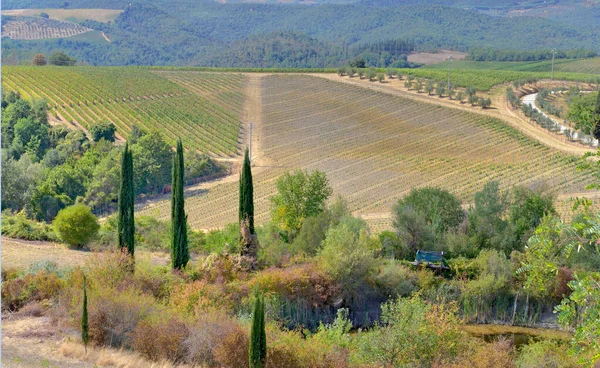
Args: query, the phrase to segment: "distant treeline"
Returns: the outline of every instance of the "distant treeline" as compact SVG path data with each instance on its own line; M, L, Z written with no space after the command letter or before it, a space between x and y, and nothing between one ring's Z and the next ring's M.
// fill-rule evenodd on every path
M529 50L525 51L517 50L502 50L487 48L476 48L470 50L467 60L476 61L535 61L552 60L552 50ZM589 58L598 56L597 51L582 49L575 49L573 50L556 50L555 57L557 59L572 59Z

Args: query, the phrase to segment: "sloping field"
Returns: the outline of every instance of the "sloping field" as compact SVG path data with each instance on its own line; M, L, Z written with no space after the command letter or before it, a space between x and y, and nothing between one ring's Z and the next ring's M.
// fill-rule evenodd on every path
M509 72L522 72L551 73L552 67L552 61L513 62L462 61L461 61L453 61L450 63L451 71L456 70L490 70L501 71L501 73L496 73L490 74L500 79L504 75L510 75ZM555 60L554 66L556 79L562 79L565 77L574 80L586 81L586 78L593 78L600 74L600 58L585 59L569 60L571 59ZM438 69L447 70L448 66L448 62L441 62L439 63L425 66L423 69ZM543 75L544 79L549 75Z
M6 66L2 68L4 90L19 90L25 97L44 98L49 102L52 114L69 121L75 121L85 127L103 120L108 120L116 124L118 134L126 138L133 124L148 130L155 129L160 130L171 143L180 135L185 147L222 156L235 155L238 151L238 140L240 125L240 110L243 102L242 89L244 85L244 76L232 73L220 74L189 72L174 72L167 75L185 83L189 78L192 82L180 84L171 81L159 73L140 68L56 67L12 67ZM186 86L195 87L189 90Z
M56 38L65 38L86 33L93 30L74 23L42 18L24 17L11 17L6 23L2 25L2 37L7 37L12 39L25 40L49 39Z
M296 75L272 75L262 79L263 122L258 132L262 152L255 153L269 166L254 167L255 208L259 224L268 218L269 203L268 197L274 193L276 177L285 171L298 168L319 169L326 172L335 192L346 198L352 211L376 221L379 215L389 213L393 204L415 186L437 186L450 190L467 203L488 180L499 180L504 188L517 184L530 185L544 180L561 192L581 192L589 181L585 173L576 172L572 157L558 153L528 138L497 120L466 112L415 101L351 85L326 80L316 77ZM189 221L194 228L215 228L236 221L238 182L219 184L187 199ZM169 201L163 201L146 208L142 212L164 218L170 215Z
M45 9L25 9L3 10L1 15L16 16L25 16L34 17L38 16L42 13L48 14L49 18L53 19L76 22L80 22L86 20L94 20L100 22L114 21L123 11L118 9L57 9L47 8Z

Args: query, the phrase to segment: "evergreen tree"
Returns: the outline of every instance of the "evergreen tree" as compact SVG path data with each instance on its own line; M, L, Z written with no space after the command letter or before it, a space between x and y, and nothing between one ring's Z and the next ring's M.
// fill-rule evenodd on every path
M249 356L249 368L262 368L266 366L267 347L265 325L264 296L257 291L255 293L255 301L252 319Z
M172 209L171 213L172 227L171 260L173 269L181 269L185 267L189 260L189 256L187 232L187 218L184 207L184 163L182 142L178 138L177 145L177 149L173 160L172 177Z
M122 155L121 166L121 181L118 202L118 244L121 249L127 249L128 253L132 256L134 255L134 237L135 233L134 214L134 196L133 173L133 165L132 154L127 142Z
M593 132L593 136L597 139L600 139L600 90L599 88L598 95L596 105L595 107L593 119L595 119L596 124Z
M82 341L84 345L86 354L87 352L87 345L89 340L88 317L87 302L86 279L84 274L83 281L83 307L81 323L82 335Z
M239 201L239 220L240 224L243 220L247 220L250 232L253 236L255 234L254 219L253 189L252 175L248 149L246 148L243 166L240 178Z

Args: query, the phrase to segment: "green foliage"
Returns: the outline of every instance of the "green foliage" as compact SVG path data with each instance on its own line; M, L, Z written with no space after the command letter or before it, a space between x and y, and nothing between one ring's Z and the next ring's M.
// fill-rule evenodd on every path
M409 208L410 208L425 219L427 225L431 226L437 236L442 236L449 229L457 227L464 220L464 212L458 199L447 191L437 188L424 187L426 188L413 189L405 198L399 200L395 208L396 215ZM395 227L398 228L402 226L400 219L396 218Z
M131 256L134 256L135 246L135 227L134 210L133 159L128 142L126 142L122 155L121 166L121 180L119 192L118 211L118 224L117 228L118 236L118 247L122 249L126 249Z
M251 168L248 148L246 149L244 159L242 170L240 177L239 200L239 223L246 221L251 235L255 235L254 220L254 207L253 188Z
M277 223L280 228L286 232L288 241L291 242L301 228L305 219L309 217L318 215L325 210L325 202L332 192L331 188L324 172L316 170L311 173L300 170L293 172L287 172L278 179L276 184L277 188L277 194L270 198L272 206L272 220Z
M417 250L422 249L432 249L435 243L436 237L435 231L431 225L427 223L427 218L411 205L398 205L394 207L394 227L397 233L402 246L406 248L408 252L402 255L404 259L414 258Z
M83 297L82 308L81 329L81 333L82 341L85 347L87 352L87 347L89 340L88 312L88 308L87 306L88 302L87 298L86 281L85 275L84 274L83 283Z
M361 342L361 350L367 361L372 364L389 367L422 366L431 366L436 361L451 361L458 353L461 346L461 334L459 328L459 321L456 314L456 306L452 304L448 306L427 304L418 296L410 299L402 298L388 302L382 305L382 311L381 324L376 325L371 332L360 336Z
M55 52L50 55L48 59L48 63L51 65L62 66L74 66L76 61L74 58L70 58L68 55L63 52Z
M40 223L27 219L25 213L21 212L13 215L9 212L5 211L2 214L2 235L19 239L43 241L59 241L59 239L55 233L51 225Z
M93 238L94 238L100 227L96 218L88 207L83 204L76 204L60 211L54 220L53 225L57 235L61 240L72 246L81 247L85 245Z
M533 229L539 225L543 217L556 214L554 206L555 195L543 187L532 189L519 186L513 188L512 195L512 203L508 211L511 225L514 226L516 235L520 237L528 230Z
M595 112L597 105L597 99L600 98L600 93L593 93L589 94L583 94L572 97L569 107L567 118L571 121L575 123L575 129L580 130L587 134L591 134L596 126L597 122Z
M112 122L102 121L91 126L89 130L92 137L93 141L98 142L101 138L111 142L115 142L115 137L116 127Z
M365 296L368 286L365 281L370 279L376 270L378 261L373 257L380 247L379 241L369 235L367 225L363 220L346 217L336 226L329 229L321 249L318 254L318 262L321 268L331 277L339 282L342 287L344 300L347 305L351 305Z
M178 140L176 153L173 157L172 188L171 215L172 226L171 229L172 234L171 253L171 264L173 269L180 269L185 268L189 260L187 217L185 212L184 201L184 183L183 179L184 175L184 169L183 146L180 139Z
M252 315L252 321L250 335L249 364L249 368L262 368L266 366L267 350L267 344L265 326L265 308L264 295L256 290L254 297L255 300L254 305L254 309Z

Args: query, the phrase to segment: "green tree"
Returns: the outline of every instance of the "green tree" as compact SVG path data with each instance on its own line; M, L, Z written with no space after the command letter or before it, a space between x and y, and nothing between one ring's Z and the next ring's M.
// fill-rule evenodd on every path
M53 223L54 228L57 235L61 240L72 246L81 247L88 243L96 234L100 227L96 218L88 207L83 204L77 204L60 210Z
M414 211L423 216L427 224L432 226L433 229L438 236L442 236L447 230L458 226L464 218L464 212L458 199L453 195L447 191L438 188L426 187L424 188L414 189L404 198L400 200L396 206L396 212L407 206L412 207Z
M593 118L592 123L593 125L594 123L594 129L593 134L596 139L600 139L600 92L599 90L598 95L596 101Z
M51 54L48 60L49 64L59 66L74 66L76 61L75 59L71 58L66 54L63 52L53 52L55 53Z
M382 73L377 73L377 79L379 82L383 82L385 79L385 75Z
M126 142L122 155L121 164L121 176L118 203L118 244L119 248L124 249L132 256L134 256L135 244L134 204L133 169L133 163L132 154L129 148L128 142Z
M255 293L255 300L251 326L250 336L249 365L250 368L262 368L266 366L267 348L265 322L265 310L264 295L257 290Z
M425 216L420 213L411 205L397 205L394 209L394 221L393 223L399 239L402 243L410 252L405 256L414 257L417 250L422 249L426 250L434 247L436 240L435 232L430 224L427 223Z
M446 91L446 87L443 82L438 82L436 88L436 94L440 97L442 97Z
M258 247L254 224L253 184L252 179L251 167L248 148L245 151L244 161L239 183L239 219L240 229L241 251L241 255L248 258L248 261L251 263L250 268L254 268L254 264L256 261Z
M434 90L435 86L435 84L433 80L428 80L426 81L425 90L428 94L429 95L431 95Z
M523 235L528 231L535 229L540 223L543 218L548 215L552 215L556 214L554 206L555 195L544 188L531 189L521 186L513 188L511 204L509 210L509 221L514 227L514 231L518 238L526 239Z
M110 142L115 142L115 136L116 128L114 124L110 122L104 121L91 125L90 132L92 136L93 141L97 142L101 139L104 139Z
M82 308L81 331L81 335L85 350L87 355L87 347L89 340L88 314L88 310L87 303L88 305L87 297L86 282L86 278L84 274L83 279L83 299Z
M172 148L165 141L161 133L157 131L142 134L137 140L136 143L131 145L131 150L136 159L134 162L134 180L135 194L148 193L156 193L162 191L165 185L168 185L171 179L172 169Z
M509 223L504 219L509 205L509 192L501 192L499 188L499 182L492 181L485 184L482 190L476 193L474 197L474 206L470 207L468 211L468 216L471 235L476 239L476 242L480 248L490 247L494 241L494 238L503 234Z
M176 152L173 158L172 185L172 207L171 214L172 228L171 257L171 261L173 269L181 269L185 267L189 260L188 240L187 231L187 217L184 206L184 163L182 142L178 138Z
M301 228L303 223L306 218L317 215L325 210L325 202L333 191L329 185L325 172L317 170L310 173L306 171L298 170L292 173L287 172L280 177L276 182L277 194L270 198L272 207L272 219L282 230L286 231L288 241L291 242Z

